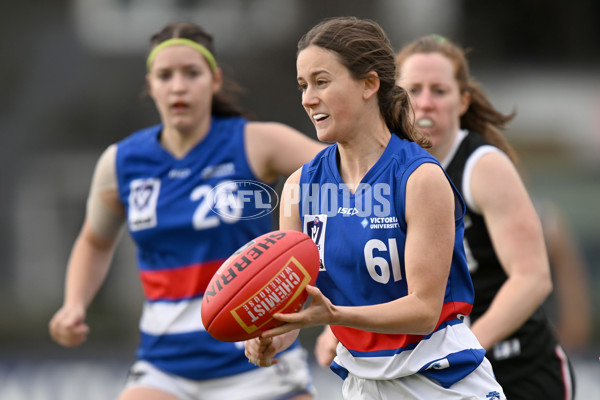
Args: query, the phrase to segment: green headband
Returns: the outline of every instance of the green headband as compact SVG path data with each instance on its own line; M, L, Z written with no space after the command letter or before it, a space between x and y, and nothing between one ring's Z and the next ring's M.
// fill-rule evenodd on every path
M151 67L153 61L157 54L164 48L176 45L185 45L193 48L200 52L207 60L210 66L213 71L217 69L217 64L215 59L212 53L204 46L192 40L183 38L173 38L162 42L152 49L147 59L147 70L149 71Z
M442 44L446 42L447 40L444 36L437 34L431 34L430 37L435 40Z

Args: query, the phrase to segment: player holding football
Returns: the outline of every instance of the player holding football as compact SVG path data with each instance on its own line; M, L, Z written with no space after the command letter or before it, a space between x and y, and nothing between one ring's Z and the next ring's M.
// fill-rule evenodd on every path
M67 273L64 303L49 323L51 337L62 346L76 346L85 341L90 328L85 323L86 310L106 277L121 228L126 224L138 249L139 272L146 299L140 323L141 339L135 363L119 400L280 399L312 400L314 391L305 353L297 344L282 354L283 367L269 370L256 368L245 358L243 344L219 342L211 337L202 326L200 306L206 286L219 265L247 241L272 230L272 217L251 202L235 202L239 181L273 183L280 174L286 176L313 157L323 146L290 127L276 123L250 122L222 90L223 76L215 58L212 37L195 24L175 23L167 26L152 37L147 76L148 91L160 114L161 124L144 129L109 147L99 159L92 182L84 224L72 250ZM226 192L220 198L217 186Z
M437 161L422 148L428 143L413 127L407 92L395 84L396 74L393 51L385 34L375 22L348 17L327 19L313 28L298 42L297 79L302 92L302 104L313 122L320 140L335 143L321 152L310 162L292 174L285 184L280 212L280 228L301 230L313 237L320 249L322 266L316 285L306 287L313 300L309 307L297 313L275 315L286 324L263 333L262 337L246 341L246 355L254 364L265 365L277 362L276 353L293 343L301 327L329 325L339 341L337 353L331 367L343 380L344 399L506 399L495 377L484 350L462 319L472 308L473 292L462 245L464 203ZM340 187L338 202L346 195L351 213L336 212L331 198L319 197L319 189L332 185ZM370 208L364 208L366 198L377 185L388 188ZM386 214L387 225L371 224L370 218Z

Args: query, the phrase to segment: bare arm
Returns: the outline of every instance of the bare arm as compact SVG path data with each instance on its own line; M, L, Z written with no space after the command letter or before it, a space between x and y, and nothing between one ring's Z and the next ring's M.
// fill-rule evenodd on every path
M482 157L476 164L473 171L470 186L474 202L483 214L496 254L508 277L485 313L473 324L472 329L482 346L489 351L495 344L507 337L520 327L542 303L551 291L552 287L548 262L540 221L524 186L514 166L502 153L491 153Z
M106 277L124 218L123 212L116 190L116 178L114 178L114 147L108 149L100 159L96 167L91 187L85 221L81 230L74 244L68 263L63 304L50 321L49 326L51 337L58 343L65 346L76 346L85 341L89 328L85 323L85 315L87 309Z
M272 122L249 122L246 127L246 150L250 165L257 177L266 182L272 182L279 176L288 176L305 163L311 160L325 145L284 124Z

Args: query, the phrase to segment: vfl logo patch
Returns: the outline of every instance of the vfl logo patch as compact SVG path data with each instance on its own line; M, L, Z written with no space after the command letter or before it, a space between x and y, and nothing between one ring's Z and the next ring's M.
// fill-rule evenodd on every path
M130 185L128 221L131 231L136 231L153 227L157 225L156 208L160 187L160 180L155 178L148 178L146 179L138 179L131 181Z
M325 234L327 218L327 214L320 214L318 215L304 215L304 219L305 223L303 229L304 233L308 235L313 241L316 244L319 251L320 259L320 264L319 271L323 271L326 270L323 260L324 260L324 248Z
M312 240L316 243L320 242L320 238L323 230L323 223L317 215L312 222L308 222L307 225L308 230L310 234Z
M132 190L132 195L134 200L134 204L135 208L139 210L143 210L148 204L150 198L153 192L153 186L148 184L142 184L133 191Z

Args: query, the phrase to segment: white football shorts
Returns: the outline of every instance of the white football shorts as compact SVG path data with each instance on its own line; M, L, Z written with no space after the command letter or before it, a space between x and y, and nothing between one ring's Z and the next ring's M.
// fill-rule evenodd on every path
M223 399L234 400L268 400L280 398L286 398L305 393L309 393L316 397L316 392L309 367L305 350L297 347L278 356L278 363L270 367L264 367L231 376L221 378L197 381L166 373L158 369L146 361L138 361L130 368L130 377L127 382L124 390L135 387L144 387L155 388L175 396L182 400Z

